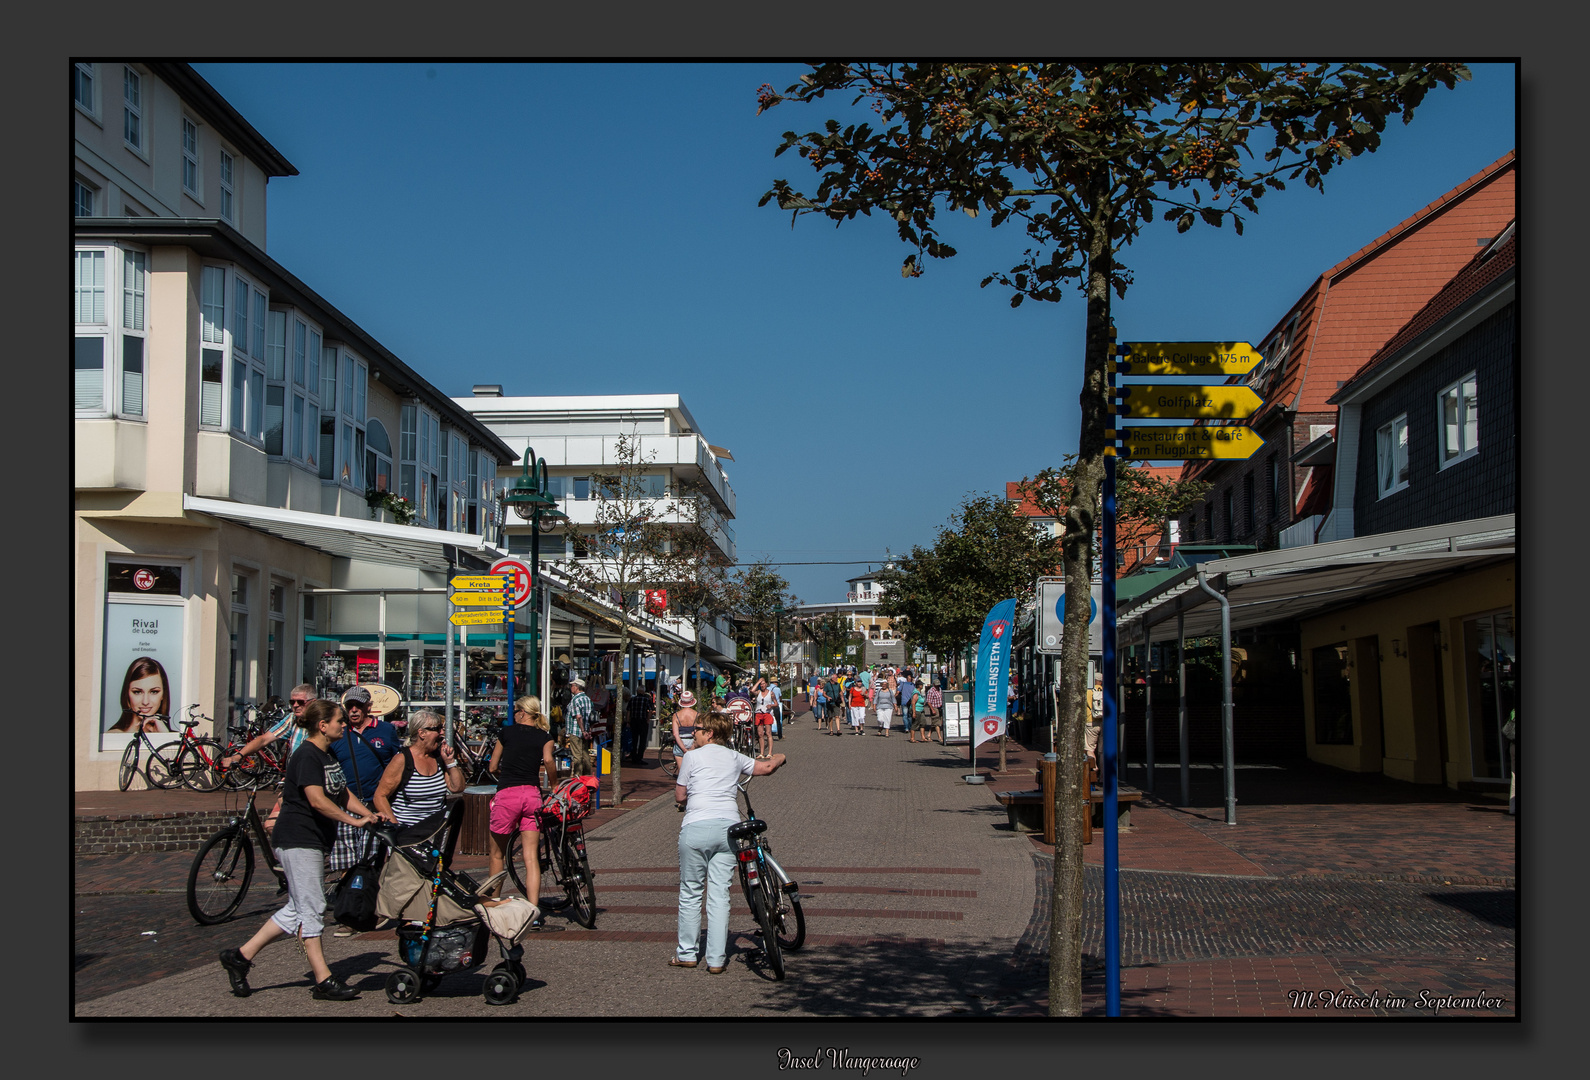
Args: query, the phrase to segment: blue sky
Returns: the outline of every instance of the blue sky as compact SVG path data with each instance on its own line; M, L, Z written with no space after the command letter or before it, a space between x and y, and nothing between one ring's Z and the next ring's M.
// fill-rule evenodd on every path
M833 225L755 205L776 177L810 189L811 170L795 156L772 157L785 129L811 130L838 107L787 104L756 117L757 86L788 87L805 68L792 64L195 64L196 69L301 171L269 185L268 251L445 392L462 396L477 382L502 383L507 394L680 393L710 441L731 449L741 561L872 560L931 540L962 499L1055 464L1076 447L1083 306L1078 299L1011 310L1006 293L977 282L1016 261L1025 238L1010 225L990 231L984 217L947 230L960 254L907 281L898 272L906 250L883 218ZM1244 230L1152 227L1125 255L1136 283L1112 308L1123 340L1260 340L1317 274L1516 146L1513 66L1477 64L1473 81L1429 95L1409 127L1392 120L1380 151L1331 172L1323 196L1299 182L1267 197ZM861 565L788 566L782 571L803 601L835 601Z

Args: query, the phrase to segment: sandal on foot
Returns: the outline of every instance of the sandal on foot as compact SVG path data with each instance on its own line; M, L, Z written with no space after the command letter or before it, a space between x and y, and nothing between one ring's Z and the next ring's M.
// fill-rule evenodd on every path
M669 967L684 968L694 968L698 966L699 961L686 961L675 958L671 958L669 962Z

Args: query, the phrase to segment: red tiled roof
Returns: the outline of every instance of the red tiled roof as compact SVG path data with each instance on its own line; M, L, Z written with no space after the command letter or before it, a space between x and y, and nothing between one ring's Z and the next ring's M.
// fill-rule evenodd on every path
M1321 274L1257 344L1261 346L1296 317L1285 367L1271 385L1258 388L1267 402L1248 423L1256 427L1279 407L1302 413L1331 411L1328 399L1419 312L1474 256L1476 240L1495 239L1516 217L1516 153L1512 150ZM1197 476L1221 469L1221 461L1187 462L1182 475Z
M1371 369L1401 351L1420 337L1443 322L1487 286L1494 282L1517 264L1517 235L1510 223L1503 242L1483 250L1461 270L1399 331L1359 369L1343 388L1349 387Z

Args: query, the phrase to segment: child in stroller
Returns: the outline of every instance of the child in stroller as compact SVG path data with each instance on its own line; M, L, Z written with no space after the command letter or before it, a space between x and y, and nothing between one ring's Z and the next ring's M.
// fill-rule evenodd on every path
M451 850L464 805L459 800L438 824L429 820L403 830L376 828L374 832L388 853L380 875L376 913L380 918L405 920L397 930L400 967L388 977L385 988L391 1004L410 1004L438 985L447 972L475 970L485 962L487 935L496 940L502 959L484 980L483 997L489 1005L506 1005L515 1001L526 978L521 941L539 911L533 903L522 898L496 899L490 895L504 873L478 884L466 873L449 869Z

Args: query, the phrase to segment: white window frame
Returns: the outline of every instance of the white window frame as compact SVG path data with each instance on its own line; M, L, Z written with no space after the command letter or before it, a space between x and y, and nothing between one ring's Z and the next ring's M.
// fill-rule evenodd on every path
M378 418L370 418L366 420L364 452L366 460L365 479L368 491L376 487L377 479L381 471L378 466L373 472L369 467L370 459L374 459L377 466L384 463L386 467L385 471L388 478L388 487L383 491L390 492L398 492L400 484L399 474L396 470L396 447L391 453L377 449L370 444L369 438L370 424L376 425L385 437L390 448L391 446L390 433Z
M1409 487L1411 473L1409 447L1408 417L1405 412L1376 429L1376 474L1377 498L1384 499ZM1387 470L1388 458L1391 466L1391 472ZM1396 479L1400 470L1401 479Z
M438 488L437 466L440 437L440 422L436 415L415 398L401 406L397 469L399 493L408 497L416 509L418 522L425 525L436 525L436 492Z
M448 531L467 532L467 510L469 495L469 459L470 449L467 437L451 429L443 436L448 439L448 473L446 485L447 498L445 510L445 523L441 526Z
M182 183L182 190L202 206L203 200L201 195L202 185L201 161L199 139L199 124L185 114L181 115Z
M318 429L316 435L319 456L317 472L323 482L335 483L337 479L337 464L338 426L337 407L340 349L336 344L322 342L320 365ZM329 434L329 445L325 442ZM324 430L329 425L330 431Z
M144 111L142 103L142 75L129 65L123 65L124 77L123 104L123 136L124 146L139 157L147 160L148 135L144 121ZM129 138L129 130L133 136Z
M1438 468L1444 470L1476 456L1478 452L1478 413L1477 370L1471 370L1465 375L1444 388L1437 396L1436 402L1439 437ZM1456 400L1458 419L1455 429L1448 424L1447 405L1449 398ZM1463 387L1473 385L1470 398L1465 399ZM1455 434L1457 445L1454 449L1452 440ZM1472 411L1468 403L1469 399L1473 401Z
M82 302L74 296L74 340L91 338L101 340L101 386L99 407L75 408L75 344L74 349L74 414L82 418L115 418L145 423L148 409L148 349L149 317L147 301L149 252L144 247L85 245L76 248L74 260L85 254L98 254L103 271L102 283L97 286L100 320L77 321ZM126 386L129 341L135 339L142 343L142 382L135 409L126 408L131 399ZM141 290L127 264L141 260L143 280ZM74 282L78 272L74 265Z
M234 176L235 170L235 157L223 147L219 149L218 174L220 189L219 213L224 221L236 225Z
M233 395L227 413L232 435L263 449L263 402L265 375L264 345L268 315L268 297L251 278L233 268L231 287L231 359L229 365L228 392ZM243 401L235 398L241 382Z
M79 177L73 176L73 217L94 217L94 204L99 193L95 187Z
M320 475L320 397L319 372L324 360L324 329L298 309L287 306L270 308L265 361L263 369L268 409L272 398L280 396L282 433L279 453L265 447L270 458L291 462Z
M76 62L74 73L73 96L75 107L97 125L100 125L99 97L103 95L95 95L99 82L96 65L92 63ZM86 79L89 100L86 104L82 99L81 90Z
M366 494L364 471L364 441L368 386L368 365L350 350L342 348L339 357L339 375L343 379L339 390L336 414L338 421L338 456L335 474L340 485L362 495Z

